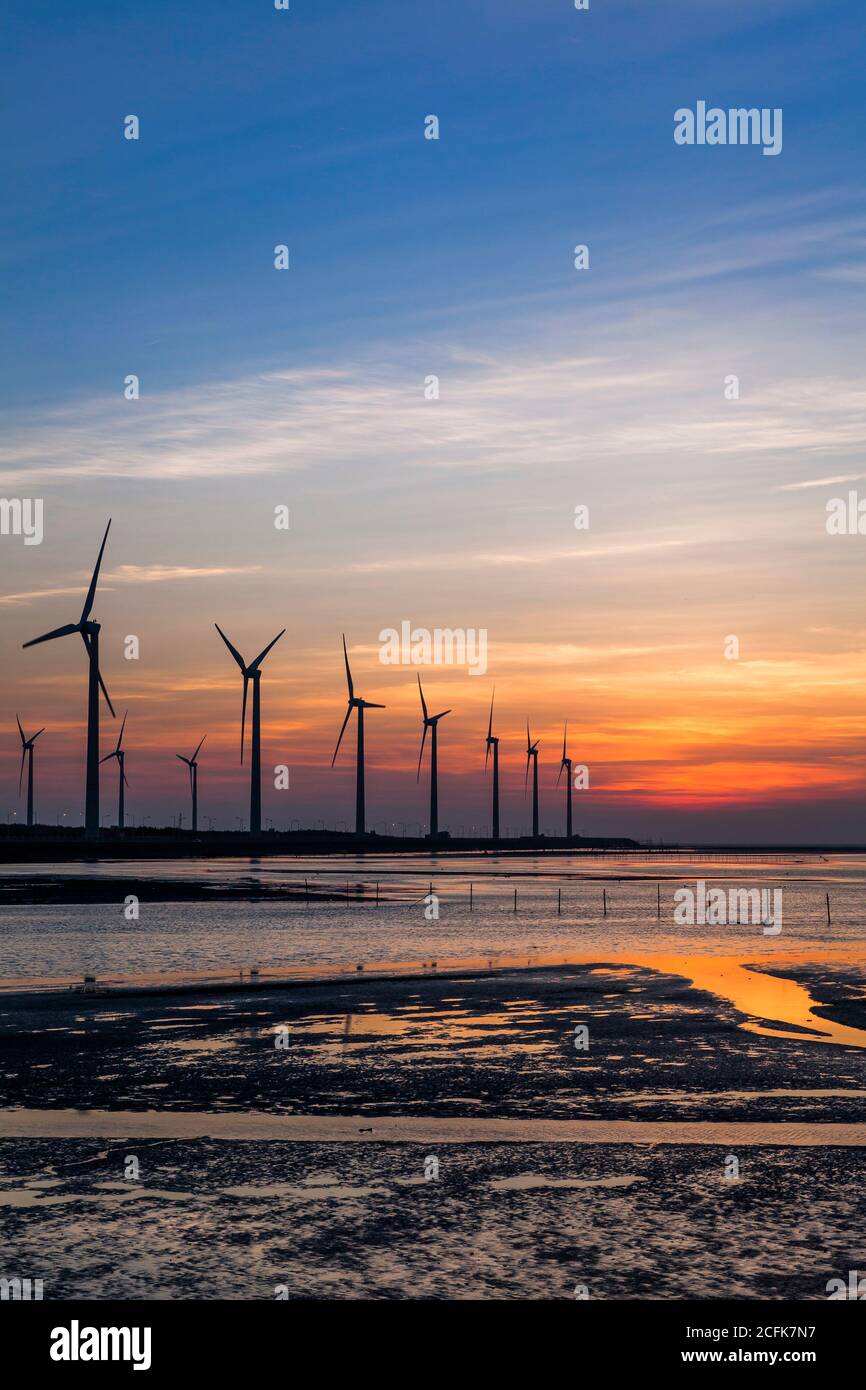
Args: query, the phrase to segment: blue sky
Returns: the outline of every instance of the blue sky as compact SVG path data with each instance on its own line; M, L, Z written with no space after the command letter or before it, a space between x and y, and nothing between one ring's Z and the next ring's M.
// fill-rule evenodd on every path
M205 690L212 757L236 744L237 690L213 638L213 619L256 651L285 623L290 631L271 660L270 753L296 770L291 811L336 821L351 803L351 764L324 778L343 708L339 634L346 629L369 697L388 704L387 737L369 731L371 805L413 816L425 793L414 781L417 705L414 671L387 679L377 659L377 633L406 619L432 626L487 627L504 726L513 731L514 820L523 813L519 730L530 713L551 757L566 715L600 788L581 824L602 833L693 834L694 812L678 810L684 777L724 789L725 806L702 811L704 834L845 835L865 771L859 693L866 670L860 538L827 540L825 499L863 474L866 211L862 189L864 30L861 5L800 0L592 0L588 13L563 0L403 3L161 3L141 5L12 3L5 36L3 264L7 331L3 338L0 489L46 498L45 544L0 544L0 659L14 674L7 701L52 724L72 791L80 779L83 694L77 652L20 653L20 641L70 616L108 512L115 516L101 601L106 666L140 751L196 744ZM783 108L784 145L776 159L753 147L683 148L673 143L674 110L697 103ZM456 709L441 755L462 816L483 816L488 791L466 759L486 721L489 682L437 672L442 702ZM142 770L135 794L154 818L175 808L156 773ZM227 825L243 786L233 765L217 793ZM123 633L141 633L143 658L134 670L118 656ZM719 658L723 635L744 637L737 677ZM278 538L269 521L275 502L292 506L292 535ZM574 504L592 506L593 531L575 538ZM426 406L421 385L429 372L441 376L441 400ZM734 371L743 385L735 407L722 398L722 381ZM591 271L573 270L575 243L590 245ZM289 244L292 270L274 271L273 247ZM141 401L122 400L126 374L141 377ZM123 118L139 115L141 139L123 140ZM440 140L422 138L427 114L440 117ZM730 789L742 775L752 816ZM795 763L811 769L797 800ZM18 782L14 744L5 780Z
M71 6L12 4L4 122L6 278L15 330L7 339L3 388L13 406L114 389L120 361L160 390L273 363L304 362L395 338L424 343L467 327L480 343L514 331L514 319L615 296L623 278L629 295L648 293L656 273L724 239L714 219L751 200L855 183L862 146L863 16L857 5L764 0L711 5L596 0L584 14L565 1L355 4L294 0L288 13L264 3L156 3L122 7L84 2ZM784 107L785 149L779 160L736 149L681 150L671 140L673 110L700 97L712 103ZM595 276L577 289L568 252L578 239L593 246ZM282 279L272 270L272 246L288 242L294 270ZM433 111L443 123L439 143L421 139L423 117ZM122 140L122 119L130 111L142 119L140 142ZM784 214L765 234L786 240L792 223Z

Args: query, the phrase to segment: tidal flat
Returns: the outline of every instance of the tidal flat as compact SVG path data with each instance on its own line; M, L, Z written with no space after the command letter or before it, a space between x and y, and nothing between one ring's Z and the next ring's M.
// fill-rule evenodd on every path
M651 963L605 958L520 968L413 971L405 975L239 986L218 994L203 986L91 996L60 990L6 992L0 1001L0 1235L7 1262L46 1280L46 1297L59 1299L492 1298L681 1298L826 1299L828 1281L866 1265L862 1173L866 1152L866 1006L861 975L845 956L829 966L812 957L792 966L664 956Z

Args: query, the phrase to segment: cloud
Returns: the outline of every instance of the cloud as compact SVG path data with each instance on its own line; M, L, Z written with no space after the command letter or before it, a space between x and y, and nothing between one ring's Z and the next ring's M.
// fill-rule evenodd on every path
M595 461L622 460L633 470L641 459L663 468L686 458L827 455L864 447L866 390L840 347L838 369L805 373L796 358L786 367L785 344L728 320L720 301L710 342L695 315L595 320L586 326L597 350L583 355L564 349L561 324L547 345L484 351L459 344L407 345L378 359L299 370L281 370L159 394L137 402L94 400L50 411L39 425L10 418L0 456L0 486L7 490L67 483L82 486L112 479L161 482L274 476L312 480L316 486L356 490L415 471L497 474L573 468ZM725 371L735 369L741 378L741 399L732 403L722 397ZM440 399L424 399L424 378L439 376ZM407 358L420 364L408 371Z
M232 567L194 567L163 565L122 565L102 576L100 587L101 592L109 592L114 584L135 584L161 582L172 582L253 574L260 572L261 566L256 565ZM14 605L27 603L44 598L75 595L83 599L89 576L83 576L81 585L25 591L0 596L0 605Z
M154 565L144 566L127 564L120 566L106 576L107 582L130 583L174 582L181 580L190 580L254 574L260 572L262 567L258 565L227 567L192 567L186 566Z
M780 485L776 490L781 492L794 491L844 484L861 480L866 477L865 473L851 473L806 480L794 483Z

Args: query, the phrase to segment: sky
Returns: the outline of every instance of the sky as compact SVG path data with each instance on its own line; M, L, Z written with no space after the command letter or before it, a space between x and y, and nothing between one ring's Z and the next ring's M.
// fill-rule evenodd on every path
M491 823L483 744L493 686L502 761L502 830L526 831L525 722L540 741L541 829L564 828L564 788L555 786L566 718L570 757L588 769L588 786L575 793L575 829L584 834L731 842L863 842L864 536L827 534L827 502L866 491L864 352L866 201L862 187L864 25L859 3L800 0L593 0L584 12L565 0L398 3L292 0L286 12L263 0L60 6L11 0L2 124L4 318L0 497L43 499L44 540L0 535L0 645L6 737L0 748L0 815L20 818L18 713L27 732L46 726L36 750L39 819L81 823L87 666L77 640L21 650L24 640L77 617L107 518L113 518L97 602L105 681L127 728L128 815L162 825L190 812L182 763L201 737L200 813L231 829L248 814L248 775L239 763L241 677L213 627L215 620L248 658L286 627L263 669L264 815L278 826L352 823L353 744L329 767L347 701L340 638L345 631L358 693L387 707L366 717L368 823L379 830L427 827L427 775L415 780L420 737L419 667L382 665L380 632L402 625L487 632L487 672L437 665L420 668L430 709L453 709L440 726L440 827L481 831ZM675 111L698 105L782 109L783 148L675 144ZM113 820L116 774L106 765L102 809ZM272 787L276 765L289 767L289 789ZM289 270L274 269L276 246L289 247ZM274 528L275 507L289 507L289 530ZM123 138L128 115L139 116L139 139ZM576 245L589 247L589 268L574 268ZM127 636L139 637L139 659L124 657ZM137 401L123 394L130 373L140 380Z

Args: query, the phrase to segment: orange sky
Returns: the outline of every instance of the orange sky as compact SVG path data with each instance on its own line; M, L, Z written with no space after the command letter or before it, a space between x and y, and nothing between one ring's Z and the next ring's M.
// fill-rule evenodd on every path
M155 396L132 428L117 407L91 400L43 425L22 424L7 448L45 499L45 538L39 547L7 535L0 545L0 636L7 732L0 765L6 817L18 809L16 709L28 730L46 724L38 750L38 806L45 819L81 811L86 671L80 644L67 639L22 652L22 641L78 616L106 516L114 516L95 613L103 625L103 670L119 712L128 708L128 814L165 824L188 806L179 752L190 753L204 732L200 810L227 826L248 812L245 773L237 764L241 679L213 627L215 619L249 659L284 625L288 629L263 669L264 765L290 767L290 791L265 790L265 815L281 825L352 820L352 744L328 767L346 702L339 635L346 631L359 693L388 707L368 715L368 822L380 825L426 823L426 784L414 781L420 726L415 670L379 663L379 631L394 626L486 629L489 671L481 677L441 666L423 673L431 709L454 708L441 727L441 824L452 829L489 824L489 781L482 775L487 709L495 683L503 775L503 828L525 829L530 813L523 792L525 719L541 742L542 829L561 829L564 799L554 786L565 718L571 757L590 768L590 789L575 796L576 829L644 838L854 842L860 838L864 756L863 537L827 535L826 501L859 486L855 450L864 390L844 364L845 339L816 336L809 364L742 305L736 331L717 301L713 344L706 343L693 308L675 326L604 320L591 357L577 358L536 325L532 351L468 353L441 346L442 399L425 403L418 377L395 358L245 379L203 391ZM739 365L745 390L736 404L722 398L722 366ZM140 660L124 660L123 638L139 636ZM290 506L290 530L273 527L277 505ZM589 530L574 529L575 506L590 507ZM113 807L114 772L106 770L104 810ZM725 659L726 638L738 637L739 659Z

